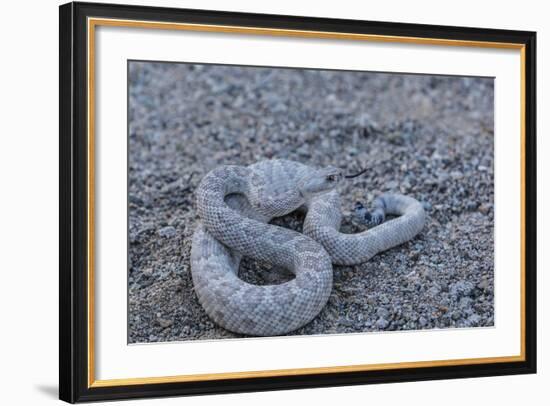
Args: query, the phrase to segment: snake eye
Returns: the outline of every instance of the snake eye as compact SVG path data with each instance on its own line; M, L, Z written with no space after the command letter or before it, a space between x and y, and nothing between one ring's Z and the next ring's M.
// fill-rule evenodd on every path
M332 182L336 180L335 175L328 175L326 178L326 179L328 182Z

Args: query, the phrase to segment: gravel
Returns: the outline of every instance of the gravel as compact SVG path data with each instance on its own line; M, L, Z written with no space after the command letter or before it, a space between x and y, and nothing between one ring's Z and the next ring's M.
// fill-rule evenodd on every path
M424 230L414 240L380 254L364 264L351 267L334 266L334 288L325 308L312 322L290 335L494 326L494 290L493 79L481 78L261 68L165 63L131 62L129 70L129 335L129 343L242 337L214 325L201 307L193 290L189 261L191 239L197 220L193 193L201 178L210 170L225 163L245 165L266 158L287 158L315 166L334 165L352 172L367 166L369 170L342 188L345 233L362 230L350 214L357 200L367 204L381 192L400 192L420 199L429 215ZM280 283L293 278L289 272L246 258L239 272L243 280L258 284ZM304 215L295 213L273 222L300 231Z

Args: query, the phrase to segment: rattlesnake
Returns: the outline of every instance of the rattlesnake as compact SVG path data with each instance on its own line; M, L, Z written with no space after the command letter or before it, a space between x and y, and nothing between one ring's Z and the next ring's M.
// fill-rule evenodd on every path
M310 322L325 306L332 288L332 264L349 265L363 262L380 252L408 241L422 229L425 219L424 209L418 201L410 197L394 194L383 195L376 200L376 214L379 219L387 213L400 216L359 234L343 234L338 231L342 220L340 196L336 188L343 178L341 170L331 167L316 169L297 162L276 159L261 161L246 167L229 165L214 169L203 178L197 190L197 209L201 220L193 236L191 255L191 266L194 288L199 300L206 312L216 323L233 332L250 335L267 336L286 334ZM296 277L282 284L261 286L248 283L238 277L239 264L243 255L289 269ZM307 209L303 229L304 234L267 223L273 218L285 215L297 209Z

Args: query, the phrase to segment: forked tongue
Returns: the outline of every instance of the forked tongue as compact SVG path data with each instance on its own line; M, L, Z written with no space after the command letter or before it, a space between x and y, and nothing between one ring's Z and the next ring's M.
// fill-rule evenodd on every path
M367 168L364 169L357 173L352 175L346 175L343 177L349 179L357 177L361 175L367 171Z

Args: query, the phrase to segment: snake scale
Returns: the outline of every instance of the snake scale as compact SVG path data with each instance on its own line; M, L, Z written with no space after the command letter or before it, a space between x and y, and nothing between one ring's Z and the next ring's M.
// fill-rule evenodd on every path
M383 218L387 214L399 216L358 234L346 234L339 232L342 219L340 196L336 188L344 178L341 169L330 167L318 169L293 161L272 159L245 166L226 165L214 169L203 178L197 190L197 209L201 220L193 236L191 255L191 267L194 289L202 306L213 321L230 331L247 335L270 336L288 333L306 324L316 317L326 304L332 288L332 264L347 265L362 263L378 253L410 240L424 227L425 215L422 205L413 198L396 194L385 194L375 200L375 213ZM237 276L242 255L289 269L296 277L282 284L261 286L247 283ZM302 233L267 223L273 218L283 216L298 209L307 210Z

